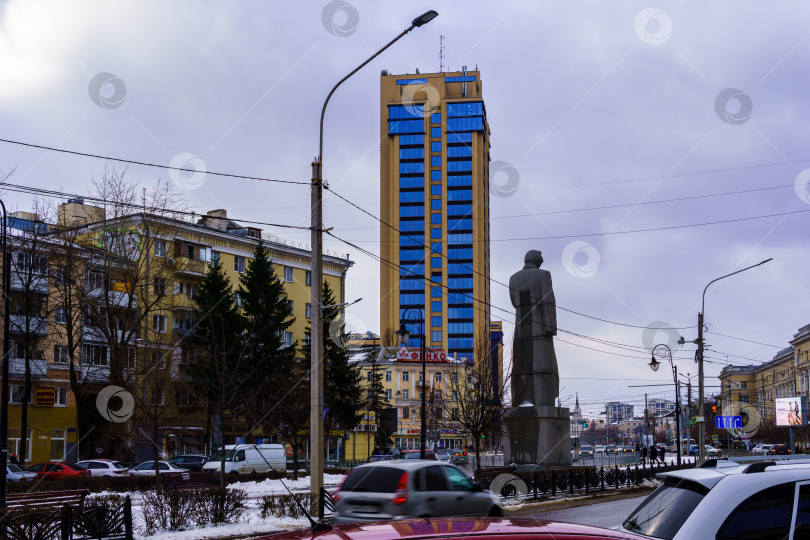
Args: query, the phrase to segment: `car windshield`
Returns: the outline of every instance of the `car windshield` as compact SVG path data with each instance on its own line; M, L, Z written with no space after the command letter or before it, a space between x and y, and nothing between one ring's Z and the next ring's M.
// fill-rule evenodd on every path
M583 451L591 451L594 449L590 446L582 446L580 450Z
M120 462L114 461L110 463L112 464L112 466L117 469L123 469L125 468Z
M685 480L668 477L661 486L646 499L641 504L628 518L623 524L624 529L660 539L671 540L677 533L683 524L708 492L707 488L697 483Z
M418 452L406 452L408 453L403 453L402 458L405 459L420 459L420 453Z
M23 470L19 465L15 464L9 464L8 463L7 468L10 472L16 473L23 472Z
M394 493L401 477L404 472L402 469L391 467L380 466L355 469L350 472L342 486L341 491L348 492L365 492L388 493Z

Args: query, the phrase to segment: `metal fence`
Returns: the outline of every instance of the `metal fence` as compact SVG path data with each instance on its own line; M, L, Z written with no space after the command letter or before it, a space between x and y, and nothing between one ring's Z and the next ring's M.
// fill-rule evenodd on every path
M68 506L59 507L50 512L44 511L37 512L24 508L19 511L13 509L0 516L0 540L70 540L111 539L133 540L131 501L128 495L122 504L111 508L99 507L84 508Z

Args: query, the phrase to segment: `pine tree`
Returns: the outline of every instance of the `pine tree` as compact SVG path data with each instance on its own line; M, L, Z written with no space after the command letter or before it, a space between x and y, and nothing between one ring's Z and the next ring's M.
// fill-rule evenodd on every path
M390 403L386 397L386 392L383 384L384 368L379 362L379 350L375 348L371 348L365 360L370 368L370 379L366 386L366 393L364 407L366 411L373 412L377 430L375 434L375 448L389 443L391 433L385 431L383 419L384 411L390 407Z

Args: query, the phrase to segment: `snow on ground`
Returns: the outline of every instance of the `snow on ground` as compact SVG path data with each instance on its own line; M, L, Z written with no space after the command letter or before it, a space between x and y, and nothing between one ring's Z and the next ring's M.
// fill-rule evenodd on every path
M309 476L301 477L297 480L283 480L283 486L280 480L267 479L260 482L241 482L231 483L228 487L234 489L240 489L245 491L249 497L277 494L284 494L288 493L287 489L293 492L297 492L308 491L310 484ZM324 486L337 486L345 476L341 474L324 474Z

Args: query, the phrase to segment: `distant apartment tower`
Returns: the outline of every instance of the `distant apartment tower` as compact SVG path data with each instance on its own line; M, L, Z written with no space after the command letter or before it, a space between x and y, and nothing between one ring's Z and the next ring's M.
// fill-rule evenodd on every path
M632 405L619 402L610 402L605 405L606 410L607 420L609 423L613 423L632 419L634 407Z
M674 412L676 408L675 402L663 399L654 398L648 401L648 407L650 414L654 414L656 416L662 416L666 414Z
M489 133L479 71L404 75L390 75L384 70L381 76L381 214L384 221L397 229L381 226L381 258L392 263L381 265L381 331L396 330L408 309L407 319L415 321L407 327L412 333L408 347L419 347L419 310L424 314L426 346L444 347L448 354L471 359L477 343L487 350L490 317L489 300Z

